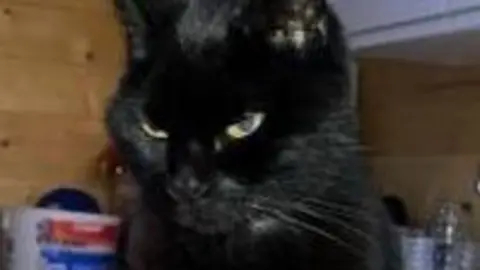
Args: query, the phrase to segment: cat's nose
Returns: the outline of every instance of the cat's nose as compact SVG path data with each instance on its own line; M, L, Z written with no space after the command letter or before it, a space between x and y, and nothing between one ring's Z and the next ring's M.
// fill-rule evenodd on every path
M187 144L184 157L178 160L178 164L181 164L170 180L168 192L177 199L192 199L200 197L208 190L208 187L211 183L211 179L214 171L211 154L209 154L208 149L202 146L200 143L194 141Z
M200 181L195 175L192 169L187 167L183 169L173 178L168 187L168 192L175 200L195 199L200 197L206 193L208 189L208 183L204 181Z

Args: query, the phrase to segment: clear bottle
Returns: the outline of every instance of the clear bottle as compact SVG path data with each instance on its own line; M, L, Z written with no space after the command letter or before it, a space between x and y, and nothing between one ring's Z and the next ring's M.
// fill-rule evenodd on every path
M433 255L433 260L434 270L468 270L463 263L464 248L463 248L468 241L468 235L466 225L466 218L459 204L451 202L445 202L440 205L435 214L430 221L427 230L428 235L433 238L435 243Z

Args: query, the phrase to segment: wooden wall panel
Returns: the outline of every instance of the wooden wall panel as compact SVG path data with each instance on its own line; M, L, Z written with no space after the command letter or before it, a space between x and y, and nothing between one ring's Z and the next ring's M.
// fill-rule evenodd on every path
M15 57L27 57L31 59L44 59L76 64L85 64L94 60L94 64L115 65L120 64L122 47L120 43L110 42L118 38L120 31L115 25L115 19L113 15L86 11L80 9L76 10L62 9L47 6L22 4L15 2L9 3L0 3L0 25L0 55ZM67 0L64 2L71 2L75 0Z
M65 113L69 114L84 115L88 110L87 96L84 85L85 78L84 73L84 69L62 64L54 64L46 62L38 62L25 59L21 60L15 59L3 59L0 63L0 87L2 90L0 101L0 110L23 112Z
M372 149L370 160L373 171L373 180L384 193L392 193L400 195L407 201L409 208L417 224L422 224L437 200L442 199L451 199L461 202L470 202L473 206L473 218L477 227L480 228L480 197L474 193L473 185L480 161L480 67L444 67L415 63L369 59L362 59L361 66L360 106L364 141Z
M12 205L32 202L43 192L56 186L75 186L89 191L105 203L106 192L104 183L93 173L94 162L106 141L102 120L105 101L114 89L122 68L124 58L122 36L122 32L114 16L114 10L110 0L0 0L0 205Z
M78 10L85 10L98 12L106 14L111 14L114 10L110 7L114 0L46 0L48 1L42 0L0 0L0 3L7 4L14 4L31 5L43 7L48 8L64 8Z

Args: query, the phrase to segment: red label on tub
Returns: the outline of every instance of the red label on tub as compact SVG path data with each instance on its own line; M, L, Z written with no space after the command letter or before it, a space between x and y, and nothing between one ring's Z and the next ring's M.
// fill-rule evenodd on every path
M39 242L50 243L57 243L70 244L76 246L103 246L114 247L116 242L117 226L115 225L107 225L104 223L88 221L90 222L83 221L61 220L48 219L39 224Z

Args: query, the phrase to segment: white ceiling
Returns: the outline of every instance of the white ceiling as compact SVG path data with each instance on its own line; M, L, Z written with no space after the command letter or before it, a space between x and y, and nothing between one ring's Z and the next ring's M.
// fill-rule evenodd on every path
M386 44L379 46L358 51L357 54L363 57L370 57L393 58L433 63L437 64L456 65L480 65L480 30L475 31L465 31L463 32L426 38L391 44Z

